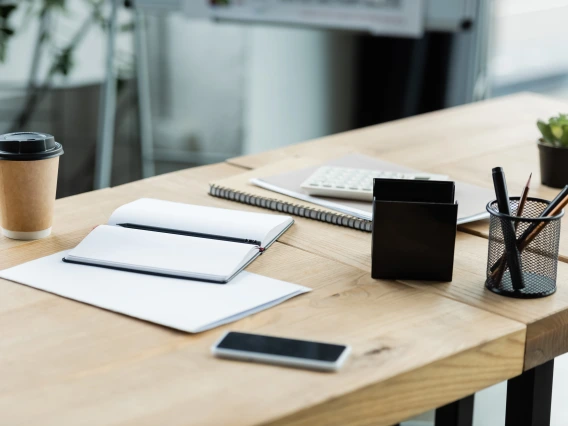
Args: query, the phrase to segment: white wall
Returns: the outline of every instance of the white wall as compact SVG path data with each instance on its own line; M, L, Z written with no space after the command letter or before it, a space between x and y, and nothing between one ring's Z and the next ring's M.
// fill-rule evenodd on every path
M568 0L495 0L495 26L493 46L494 56L492 60L492 72L496 85L510 84L562 74L568 73L568 56L566 52L568 12Z
M352 34L318 30L219 23L204 21L187 20L174 14L166 18L166 40L159 41L157 22L151 31L154 36L150 52L154 62L152 78L154 99L162 99L161 105L156 105L156 143L159 147L198 152L187 158L206 161L218 161L234 155L262 151L348 129L352 111L351 85L355 53ZM168 51L165 59L160 59L161 50L165 45Z
M246 67L247 83L245 101L245 125L244 152L249 153L262 151L314 138L347 129L349 125L352 111L351 83L355 56L352 34L327 31L277 27L251 27L248 33L248 59Z
M179 15L169 15L161 25L158 19L149 20L154 23L150 29L150 58L152 62L152 88L156 119L156 145L161 148L201 152L193 157L197 160L220 161L230 156L239 155L241 151L243 122L242 112L245 94L243 90L245 58L245 28L230 24L217 25L208 21L188 20ZM160 32L159 26L166 24Z

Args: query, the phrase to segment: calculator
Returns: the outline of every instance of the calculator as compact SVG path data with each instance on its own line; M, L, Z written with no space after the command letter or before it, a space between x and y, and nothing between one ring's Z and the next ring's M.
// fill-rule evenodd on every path
M373 201L373 178L386 179L431 180L447 180L448 176L421 172L409 173L353 168L330 166L323 166L319 168L301 184L301 188L305 190L309 195L322 196L347 199L369 201Z

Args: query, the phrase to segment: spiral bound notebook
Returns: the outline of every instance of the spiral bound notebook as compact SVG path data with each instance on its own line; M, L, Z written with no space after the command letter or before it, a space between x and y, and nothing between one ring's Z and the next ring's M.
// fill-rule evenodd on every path
M339 199L324 197L309 196L299 185L319 167L325 165L352 167L399 172L417 172L412 169L360 154L351 154L324 163L320 160L306 157L298 157L286 159L233 177L211 182L209 193L213 196L293 215L368 232L372 230L372 202ZM485 205L495 197L491 190L456 181L456 198L459 202L458 225L487 218L488 214L485 210Z
M251 181L261 178L278 175L292 171L302 171L307 167L313 168L322 161L305 157L298 157L283 160L233 177L211 182L209 192L212 196L280 212L364 231L371 232L371 220L362 218L308 202L302 202L293 196L286 195L278 191L254 185Z

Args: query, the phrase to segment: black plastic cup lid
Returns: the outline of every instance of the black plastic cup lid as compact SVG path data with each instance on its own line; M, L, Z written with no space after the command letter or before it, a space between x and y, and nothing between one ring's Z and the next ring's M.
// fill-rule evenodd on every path
M25 161L30 161L47 159L59 156L64 153L62 145L56 141L52 135L34 132L17 132L0 135L0 160Z

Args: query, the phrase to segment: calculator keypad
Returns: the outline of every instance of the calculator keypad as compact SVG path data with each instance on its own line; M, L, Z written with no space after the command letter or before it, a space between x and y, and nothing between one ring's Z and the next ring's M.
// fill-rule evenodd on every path
M448 180L448 176L425 173L406 173L350 168L330 166L322 166L315 171L301 186L309 195L315 195L358 200L372 201L373 195L373 178L394 179Z

